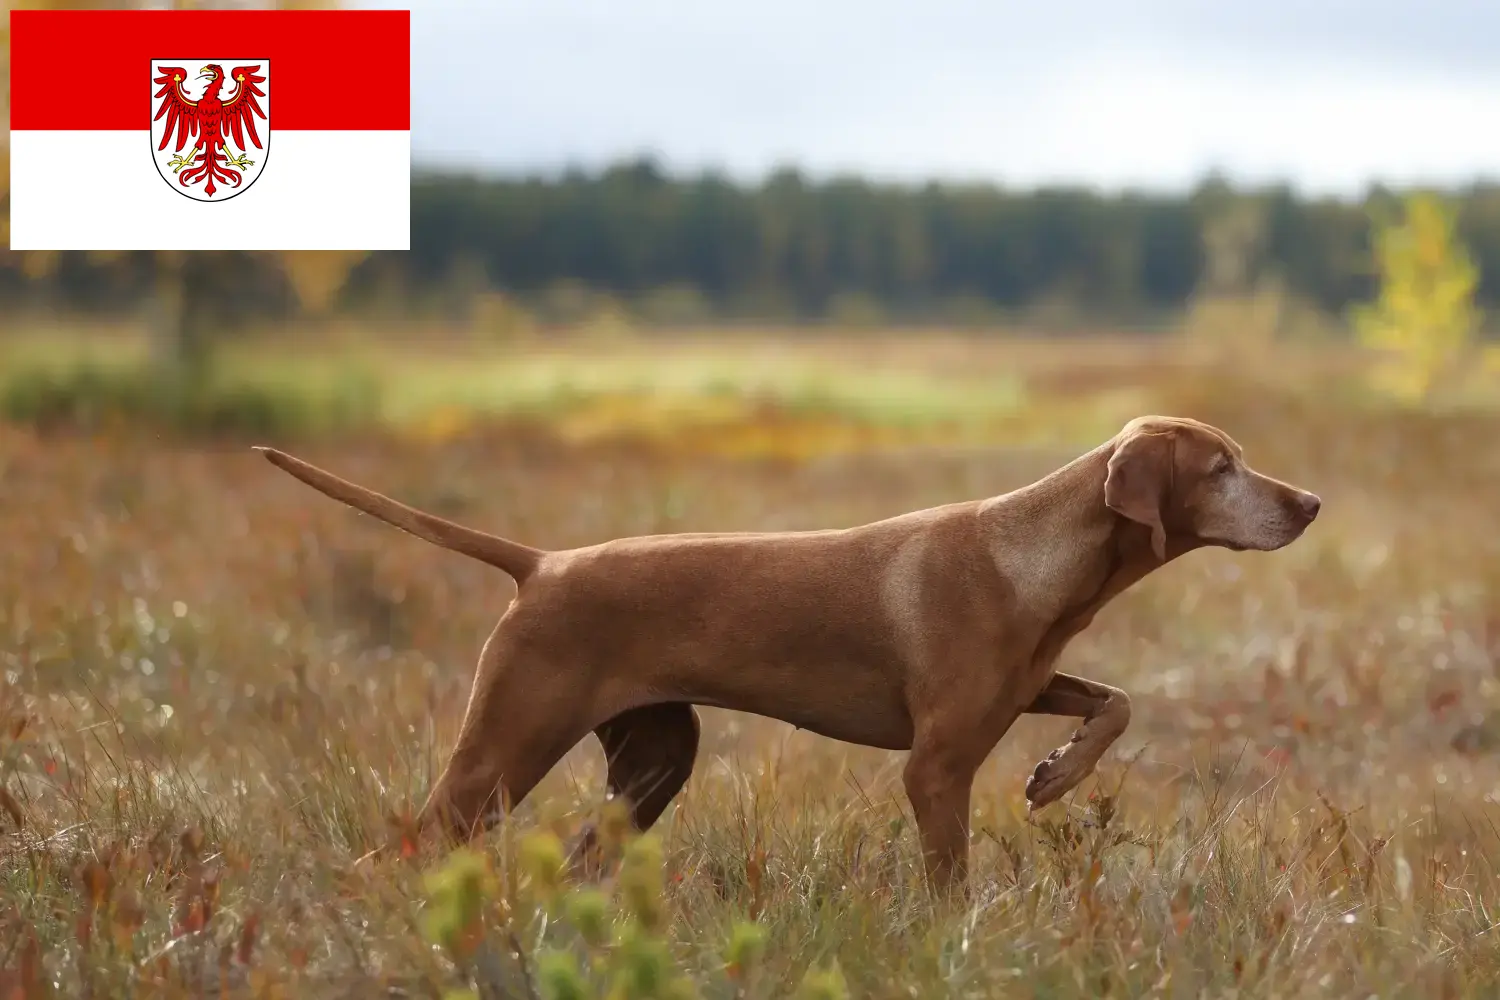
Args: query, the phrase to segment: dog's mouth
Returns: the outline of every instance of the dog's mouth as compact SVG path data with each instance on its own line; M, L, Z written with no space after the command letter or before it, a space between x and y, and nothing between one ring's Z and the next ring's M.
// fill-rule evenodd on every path
M1238 553L1250 551L1275 551L1288 545L1297 540L1303 533L1307 524L1284 527L1273 533L1266 533L1272 537L1263 541L1247 542L1221 537L1202 537L1204 543Z

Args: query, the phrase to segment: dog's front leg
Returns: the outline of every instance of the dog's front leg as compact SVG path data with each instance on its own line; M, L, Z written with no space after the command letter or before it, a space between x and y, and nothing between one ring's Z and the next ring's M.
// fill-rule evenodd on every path
M981 752L960 737L970 730L949 718L940 718L919 726L903 775L904 787L912 808L921 843L929 888L940 897L965 888L969 845L971 790L976 773L990 747Z
M1129 696L1123 691L1111 686L1058 672L1026 709L1026 713L1076 717L1084 719L1084 725L1074 732L1068 744L1053 751L1036 767L1026 784L1025 794L1033 811L1054 802L1076 786L1092 772L1107 749L1127 728L1131 713Z

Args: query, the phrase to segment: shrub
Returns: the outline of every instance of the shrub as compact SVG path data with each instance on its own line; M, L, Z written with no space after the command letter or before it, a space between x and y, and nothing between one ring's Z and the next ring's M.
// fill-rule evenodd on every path
M369 420L379 408L375 387L356 380L314 390L294 383L258 385L209 376L197 377L183 370L161 365L118 366L84 362L67 370L28 368L9 373L0 385L0 417L44 430L65 429L92 431L128 424L192 437L292 437L349 428Z
M613 895L592 887L572 885L564 877L566 856L561 841L548 830L536 830L521 839L516 853L520 878L515 900L503 900L502 880L495 875L489 858L468 849L455 850L429 878L423 929L430 940L444 949L464 979L483 996L491 989L503 989L505 974L494 962L501 942L544 1000L673 1000L697 997L698 989L676 960L669 935L662 845L654 835L627 834L621 824L605 821L598 826L602 851L613 852L616 837L625 841ZM743 922L732 927L724 952L723 979L742 993L752 983L765 949L766 933L755 923ZM808 996L844 997L842 975L834 968L810 971L802 992ZM523 940L537 941L534 955L521 944Z

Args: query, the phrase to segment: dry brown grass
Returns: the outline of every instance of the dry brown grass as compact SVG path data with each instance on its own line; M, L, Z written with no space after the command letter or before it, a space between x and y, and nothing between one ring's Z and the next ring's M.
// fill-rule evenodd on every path
M933 912L925 901L895 755L844 746L765 721L709 710L697 775L664 822L671 949L705 996L786 996L807 970L837 960L855 996L1489 996L1500 973L1500 676L1500 546L1490 528L1500 479L1500 416L1429 417L1354 406L1334 391L1285 391L1201 369L1169 372L1126 350L1092 376L1056 353L1024 363L996 348L944 347L941 364L970 371L1025 370L1032 392L1024 414L991 425L962 452L929 441L897 451L758 461L716 456L682 442L560 444L538 431L461 429L439 444L378 434L297 449L343 474L432 509L548 547L653 531L835 526L1022 485L1071 456L1125 408L1198 415L1235 433L1257 466L1322 493L1326 512L1305 539L1280 554L1197 553L1126 593L1067 651L1065 669L1128 688L1138 707L1133 725L1097 779L1029 825L1020 790L1033 762L1071 731L1067 720L1023 718L982 769L975 797L975 897L969 910ZM46 437L0 428L0 686L3 859L0 968L72 996L218 995L437 996L461 978L420 936L423 857L355 866L417 804L456 728L478 646L512 593L505 577L364 520L277 473L242 447L167 446L142 437ZM512 826L576 826L601 798L601 753L582 744L517 813ZM725 977L722 949L732 923L753 916L769 934L761 975L748 985ZM514 938L529 954L557 931L519 903L509 911ZM502 830L486 843L506 879L514 876L512 836ZM1048 428L1083 410L1092 415L1049 443Z

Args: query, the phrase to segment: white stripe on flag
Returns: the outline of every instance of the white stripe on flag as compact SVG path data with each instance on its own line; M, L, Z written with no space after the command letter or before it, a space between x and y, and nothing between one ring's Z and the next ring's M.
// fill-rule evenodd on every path
M11 190L24 196L11 199L11 249L209 250L214 249L362 250L409 249L410 227L410 132L400 131L272 131L263 174L243 193L220 203L199 202L170 189L154 163L148 131L34 131L10 133Z

